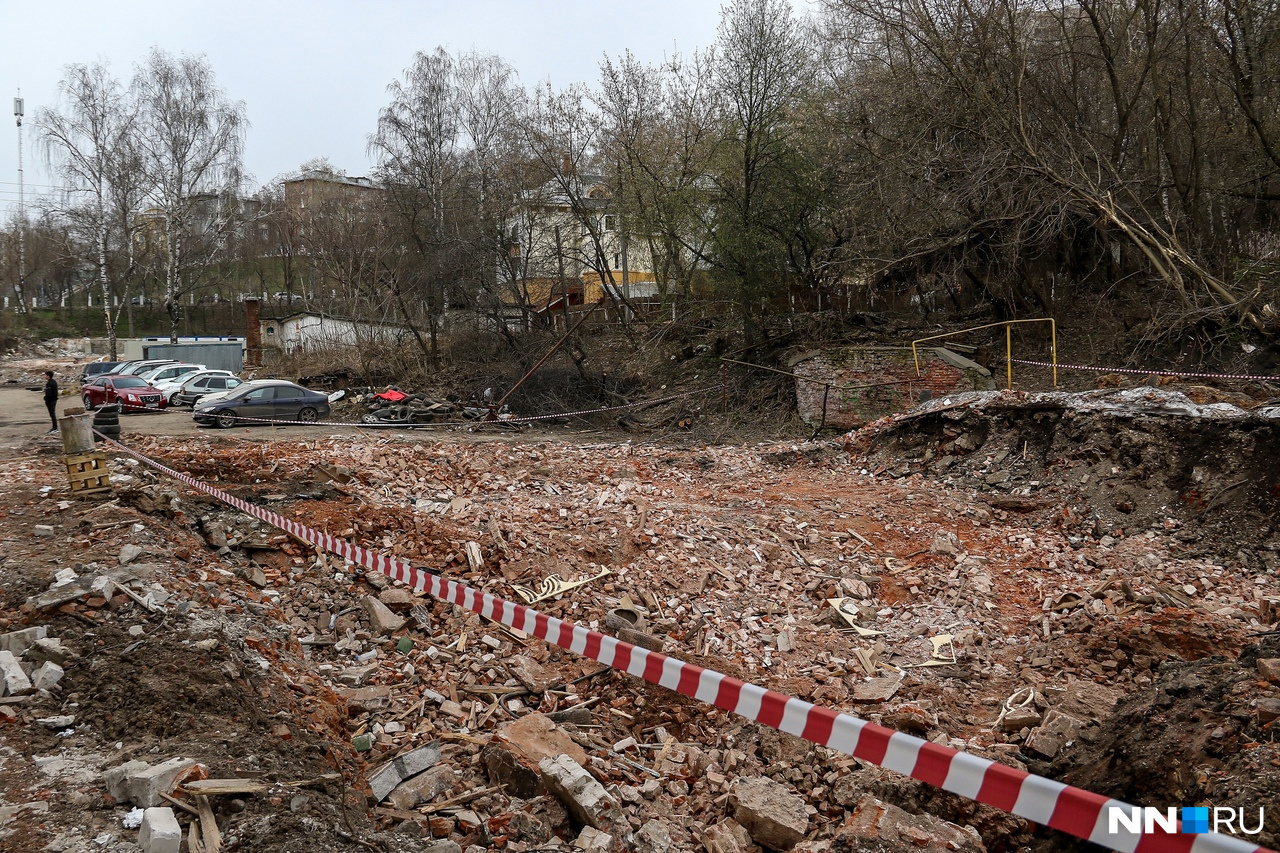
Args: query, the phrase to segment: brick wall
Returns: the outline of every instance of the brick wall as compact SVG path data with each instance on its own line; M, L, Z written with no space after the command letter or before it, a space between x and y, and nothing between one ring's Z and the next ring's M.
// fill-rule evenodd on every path
M920 375L918 376L910 347L869 347L865 348L841 348L808 353L792 360L791 369L796 375L834 383L839 386L859 386L890 382L898 383L879 387L850 389L844 387L827 389L822 384L796 379L798 409L802 419L813 427L823 422L824 391L826 395L826 427L852 429L886 415L907 411L923 399L945 395L949 393L994 387L987 369L942 348L920 349Z
M262 367L263 350L259 303L256 299L244 300L246 329L246 366L255 367Z

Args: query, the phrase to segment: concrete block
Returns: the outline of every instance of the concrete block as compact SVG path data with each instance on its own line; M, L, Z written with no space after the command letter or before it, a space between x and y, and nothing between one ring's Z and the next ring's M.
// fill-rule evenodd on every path
M570 756L563 754L550 758L545 758L538 764L546 788L560 800L580 823L599 829L606 828L622 817L620 806L598 781Z
M65 674L62 667L50 661L46 661L32 672L31 681L33 688L37 690L46 690L51 689L58 684Z
M146 809L163 802L159 794L170 794L176 788L178 781L198 764L195 760L183 758L172 758L158 765L139 770L128 777L127 784L128 799L135 805Z
M31 682L17 659L11 651L0 651L0 676L3 680L0 695L12 695L29 692L32 688Z
M732 784L729 795L729 804L733 811L733 818L746 829L755 842L775 850L788 850L803 839L808 830L809 819L804 800L785 786L767 778L740 778Z
M401 755L370 773L368 779L375 801L380 802L405 780L417 775L438 762L441 755L438 743L430 743Z
M47 637L47 626L36 626L0 635L0 650L9 652L18 657L23 656L36 641Z
M139 833L139 843L144 853L179 853L182 837L181 828L172 809L167 807L153 807L145 810Z
M131 760L105 772L103 778L109 794L118 803L129 801L128 786L128 780L130 776L149 767L146 762L138 760Z

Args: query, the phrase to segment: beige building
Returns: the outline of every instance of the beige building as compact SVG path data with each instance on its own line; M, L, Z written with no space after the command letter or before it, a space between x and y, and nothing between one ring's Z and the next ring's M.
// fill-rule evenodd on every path
M373 205L385 191L368 177L350 177L323 171L309 170L284 181L284 200L286 209L294 215L300 216L323 207L327 202L334 201L354 204L358 206Z
M540 187L522 193L506 224L509 282L508 297L539 313L581 305L591 305L611 297L627 301L655 296L658 290L647 242L627 239L609 187L600 175L580 174L568 169Z

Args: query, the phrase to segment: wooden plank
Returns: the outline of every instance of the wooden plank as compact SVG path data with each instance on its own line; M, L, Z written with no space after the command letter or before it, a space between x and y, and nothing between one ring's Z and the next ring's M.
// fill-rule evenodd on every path
M200 795L195 798L199 814L199 821L201 829L201 834L206 853L220 853L222 841L220 832L212 809L206 796Z
M270 790L272 783L257 780L237 779L209 779L187 782L181 786L183 790L193 794L202 795L247 794L263 793Z

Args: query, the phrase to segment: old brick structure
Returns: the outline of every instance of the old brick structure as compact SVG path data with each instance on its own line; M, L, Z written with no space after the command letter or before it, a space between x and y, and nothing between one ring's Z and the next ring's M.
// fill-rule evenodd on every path
M815 427L822 423L831 428L852 429L883 416L908 410L923 400L955 392L994 388L990 372L980 365L942 347L920 348L920 372L918 376L910 347L844 347L806 353L791 360L791 369L799 377L808 377L818 381L796 380L799 413L805 422ZM831 383L836 386L829 389L822 383ZM823 416L825 395L825 421Z

